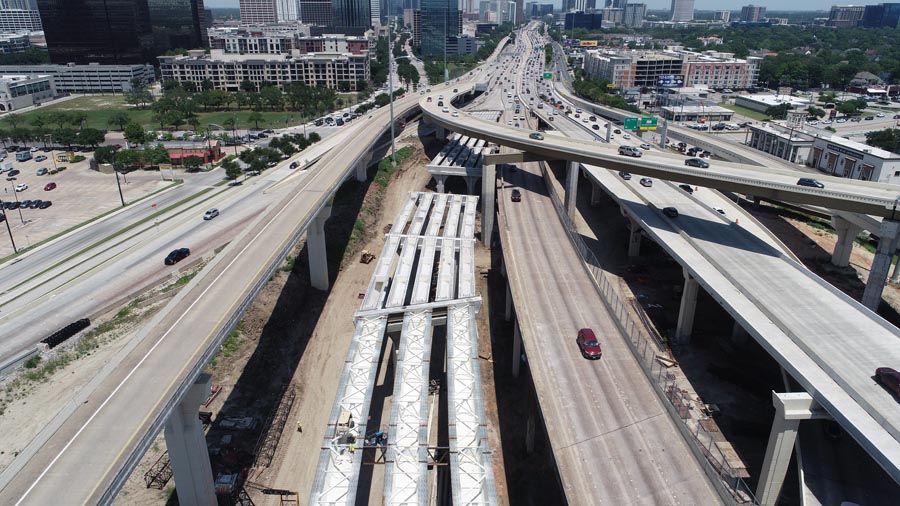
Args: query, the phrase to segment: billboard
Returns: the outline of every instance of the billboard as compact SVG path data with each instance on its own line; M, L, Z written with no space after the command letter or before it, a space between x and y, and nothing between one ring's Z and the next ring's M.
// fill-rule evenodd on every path
M684 83L684 75L660 75L658 79L658 86L663 87L682 87Z
M598 41L596 40L581 40L579 45L582 47L597 47L598 45Z

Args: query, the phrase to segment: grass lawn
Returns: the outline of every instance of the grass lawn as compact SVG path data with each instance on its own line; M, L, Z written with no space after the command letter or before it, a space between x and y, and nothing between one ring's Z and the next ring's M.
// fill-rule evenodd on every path
M729 109L739 114L761 121L767 121L771 119L769 116L763 113L756 111L743 107L727 103L720 103L719 106Z
M81 111L87 114L87 126L99 129L119 128L108 124L109 117L116 112L125 112L136 122L148 129L154 130L159 129L159 124L153 121L153 113L149 109L138 110L126 104L122 96L87 96L43 107L38 111L27 112L20 116L30 125L31 118L37 115L58 111L68 112ZM236 117L238 124L238 128L246 128L255 127L256 123L248 121L251 111L244 110L236 112L199 112L202 127L210 123L222 125L227 118ZM263 119L259 123L259 128L283 128L288 125L302 123L306 119L299 112L261 112ZM191 128L188 124L181 128ZM172 127L166 125L166 130ZM344 99L349 103L348 98Z

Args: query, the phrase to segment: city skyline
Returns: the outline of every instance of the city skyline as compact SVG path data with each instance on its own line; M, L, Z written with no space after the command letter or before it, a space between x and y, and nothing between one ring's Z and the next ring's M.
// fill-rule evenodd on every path
M864 3L842 2L831 0L792 0L790 9L784 9L784 1L768 0L758 0L754 1L740 0L695 0L695 10L707 11L724 10L740 11L742 7L752 4L758 6L765 7L771 11L829 11L832 5L845 5L849 4L862 5L875 5L883 1L869 1ZM238 8L238 0L205 0L206 8ZM649 10L666 10L670 8L671 0L642 0ZM561 0L552 0L547 3L553 3L556 8L561 6Z

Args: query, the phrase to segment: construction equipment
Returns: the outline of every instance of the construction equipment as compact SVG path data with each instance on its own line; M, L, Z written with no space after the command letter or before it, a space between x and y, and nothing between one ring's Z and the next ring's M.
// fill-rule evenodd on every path
M361 253L360 259L360 263L368 264L375 259L375 255L371 253L367 250L363 250Z

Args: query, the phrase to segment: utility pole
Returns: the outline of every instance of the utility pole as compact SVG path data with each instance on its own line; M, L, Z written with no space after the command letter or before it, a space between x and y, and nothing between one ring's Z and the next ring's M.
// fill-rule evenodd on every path
M8 218L5 211L0 212L0 216L2 216L7 228L11 243L15 253L17 253L17 248L15 244L9 223ZM0 209L4 208L3 207L3 203L0 199Z
M444 53L444 70L445 82L449 82L449 72L447 58L447 48L448 28L449 4L445 4L444 29L443 51Z
M121 187L121 184L119 178L119 172L117 164L113 164L114 172L115 172L118 190L119 193L122 206L125 207L126 205Z
M23 225L25 224L24 217L22 216L20 204L18 200L17 191L16 193L15 188L13 188L15 192L13 192L15 200L17 204L17 207L21 222Z
M392 24L390 20L388 23L389 33L389 39L388 43L389 49L389 74L388 78L389 84L389 106L391 137L391 156L392 166L396 166L395 150L394 111L393 103L394 101L393 78L394 64L392 42Z

